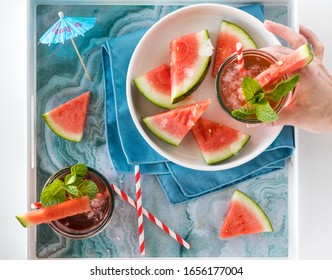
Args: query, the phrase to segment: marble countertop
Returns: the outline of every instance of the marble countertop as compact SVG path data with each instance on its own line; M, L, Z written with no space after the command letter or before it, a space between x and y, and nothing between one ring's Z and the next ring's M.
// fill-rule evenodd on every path
M277 224L278 233L276 246L266 243L262 243L263 248L254 247L253 244L258 244L260 238L264 239L264 234L260 237L246 237L239 239L236 243L220 244L213 249L213 244L220 241L214 238L209 247L205 246L203 241L213 232L217 233L221 222L218 215L226 206L223 202L230 197L231 190L215 195L209 195L202 198L206 207L198 208L198 203L194 201L178 206L167 205L163 210L159 208L154 214L168 222L169 226L183 234L196 247L193 251L181 250L178 244L147 222L147 235L153 240L161 237L161 247L150 247L148 252L150 256L195 256L280 256L284 257L288 255L288 235L287 214L283 215L284 219L273 218ZM297 193L292 193L292 201L298 203L295 214L297 229L295 233L298 237L295 257L304 258L331 258L331 242L330 237L331 228L321 220L316 218L319 211L332 212L328 205L319 203L328 199L330 192L326 169L329 163L328 148L322 153L322 147L328 147L330 140L330 134L316 136L297 129L297 158L296 183L301 184L301 190ZM11 217L0 217L8 226L8 230L1 232L1 238L5 249L1 251L1 259L23 259L27 257L27 247L31 246L27 241L27 233L20 228L12 218L18 213L25 212L27 199L26 188L26 176L25 161L21 160L25 150L25 129L14 131L12 140L2 139L3 154L8 161L2 175L12 174L16 175L13 170L20 174L14 181L8 179L7 184L6 197L16 197L15 204L5 202L2 206ZM40 257L79 257L83 255L91 257L107 257L136 256L137 252L132 245L123 249L117 239L124 238L129 242L135 243L134 228L115 225L125 219L135 219L135 212L127 210L128 206L119 199L117 214L121 219L113 220L108 229L95 240L95 244L81 242L69 242L56 236L46 242L43 238L39 238L38 253ZM18 111L10 125L1 122L1 126L9 131L12 125L19 127L25 126L24 115L26 111L23 95L25 91L24 83L15 83L18 76L25 80L26 70L15 67L20 64L25 65L26 54L22 53L22 44L6 41L1 47L3 53L15 53L16 66L8 63L6 72L2 71L2 77L4 84L4 89L8 94L7 99ZM283 207L288 203L288 169L243 183L237 187L243 190L251 192L262 204L267 196L266 183L276 186L278 191L271 193ZM306 22L308 26L313 25L325 41L327 37L319 22L312 23L309 19L308 14L313 8L308 1L301 1L299 6L300 22ZM123 178L111 172L111 164L101 168L109 178L121 185L130 193L129 186L132 178ZM106 157L107 153L101 139L98 150ZM25 27L26 11L23 6L20 19ZM16 31L24 37L26 31L17 26L11 31ZM156 190L155 194L160 203L164 203L165 199ZM325 13L317 3L314 8L316 12ZM177 219L185 219L182 227L178 227ZM124 229L126 234L120 236L116 229ZM9 115L11 109L4 108L4 116ZM311 184L315 184L317 191L313 192ZM146 207L155 208L151 201ZM311 225L318 229L314 231L309 230ZM154 178L147 177L142 180L154 180ZM332 53L327 49L327 58ZM10 4L12 9L17 1ZM45 230L46 234L54 235ZM15 145L13 149L6 148ZM308 146L312 152L308 153Z
M85 33L84 37L75 38L76 43L82 54L94 78L92 84L87 80L80 65L73 48L69 44L45 46L40 44L36 48L37 73L36 100L36 184L32 184L32 193L37 185L36 199L47 178L58 169L77 162L83 162L100 171L110 182L114 183L134 197L134 175L117 173L113 168L106 147L103 78L101 58L101 45L110 38L117 37L150 25L167 14L179 8L179 6L123 6L119 5L102 6L72 6L38 5L37 10L36 33L38 39L47 29L59 10L68 15L95 16L98 20L95 27ZM288 226L288 167L283 169L233 186L224 191L216 192L180 205L170 205L154 175L142 175L143 195L144 207L150 211L186 240L191 246L190 250L185 249L154 225L145 220L146 257L289 257ZM37 230L29 229L36 242L35 246L30 246L30 258L87 258L110 257L139 257L138 247L137 220L135 210L117 197L115 203L115 211L108 227L98 236L84 240L71 240L58 236L46 225L37 226ZM232 193L236 189L240 189L255 199L267 212L272 222L275 232L245 236L233 239L221 240L219 234L224 216ZM61 139L46 127L41 115L53 107L61 99L88 90L93 93L86 126L92 128L85 131L84 139L79 143L74 143ZM287 6L281 5L277 7L265 7L265 17L287 24Z

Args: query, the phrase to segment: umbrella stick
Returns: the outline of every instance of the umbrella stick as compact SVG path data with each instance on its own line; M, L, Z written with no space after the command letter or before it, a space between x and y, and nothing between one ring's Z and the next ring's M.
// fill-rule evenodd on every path
M92 81L92 80L89 74L82 58L73 39L71 37L71 41L78 56L85 72L89 80Z

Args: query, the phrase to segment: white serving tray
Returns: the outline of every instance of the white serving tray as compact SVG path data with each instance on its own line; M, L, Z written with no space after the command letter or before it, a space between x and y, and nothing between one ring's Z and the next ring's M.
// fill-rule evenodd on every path
M252 2L239 0L227 1L197 1L193 0L189 1L169 1L165 0L153 1L118 1L106 0L102 1L94 0L85 1L81 0L73 0L69 1L61 0L57 1L37 0L29 0L28 3L28 73L27 110L27 187L28 195L27 210L30 210L31 203L36 201L36 118L35 114L36 108L36 45L38 41L36 33L36 9L37 5L113 5L123 5L156 4L160 5L167 4L176 4L183 5L201 3L213 3L226 4L236 6L249 4ZM297 155L297 150L295 150L295 154L288 163L288 167L289 175L288 179L289 183L288 194L288 207L289 213L288 218L289 246L289 259L298 259L298 194L298 185L297 176L298 172ZM286 24L297 30L298 29L297 0L264 0L259 2L268 7L279 6L284 6L287 10L287 15ZM28 259L36 259L35 245L36 243L36 232L35 228L30 228L28 232ZM295 140L297 140L297 131L296 129Z

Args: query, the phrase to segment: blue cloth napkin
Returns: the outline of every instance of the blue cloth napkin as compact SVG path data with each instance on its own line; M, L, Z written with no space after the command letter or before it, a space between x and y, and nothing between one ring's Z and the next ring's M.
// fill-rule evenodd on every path
M102 47L102 59L104 71L105 91L106 137L110 157L115 170L120 173L134 173L134 164L139 164L141 173L156 175L170 202L174 204L184 202L210 192L222 189L245 180L285 167L285 160L293 154L294 146L293 127L285 127L271 146L259 156L247 163L233 169L218 171L198 171L182 167L167 160L152 149L140 135L133 122L127 105L126 92L126 79L127 69L133 52L137 44L148 29L144 29L119 37L108 40ZM264 19L262 4L255 4L241 8L263 21Z

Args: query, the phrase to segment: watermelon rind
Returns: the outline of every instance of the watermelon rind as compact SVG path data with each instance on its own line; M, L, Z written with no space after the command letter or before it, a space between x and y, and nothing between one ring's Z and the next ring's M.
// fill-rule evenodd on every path
M205 159L206 163L211 165L219 163L236 155L240 152L249 141L251 137L250 135L242 134L241 134L239 139L235 142L230 144L228 148L223 150L219 152L217 151L213 153L203 153L202 151L203 158Z
M20 222L23 227L27 227L40 224L49 222L78 214L87 212L91 210L90 205L90 200L88 196L85 196L73 199L57 204L48 207L42 208L28 212L23 215L16 216L17 220Z
M155 105L162 108L167 109L172 109L189 104L194 102L193 99L187 98L175 104L171 104L171 82L169 76L169 85L164 85L165 87L170 86L166 93L166 89L162 92L156 88L153 82L149 81L147 75L151 73L155 72L154 75L158 75L157 71L170 71L168 64L163 64L145 74L144 74L137 77L133 80L134 84L140 93L148 100ZM166 81L154 81L162 83ZM156 80L159 77L155 77Z
M57 135L62 138L73 142L79 142L82 140L84 129L84 125L86 117L86 115L82 116L81 122L78 122L79 119L74 120L76 121L78 126L82 126L81 130L80 131L75 133L76 132L69 131L67 130L58 123L57 122L52 116L53 116L54 112L60 108L68 105L69 104L75 104L76 100L80 100L81 101L83 100L84 105L83 103L84 108L79 108L80 113L83 112L86 114L88 103L89 105L90 97L90 91L88 91L66 102L50 111L43 114L42 116L44 119L49 128ZM72 111L73 120L77 116L74 111L73 113Z
M236 200L242 203L252 210L252 211L260 222L262 223L263 227L263 232L273 232L273 228L271 223L268 217L262 208L250 197L244 193L239 190L235 190L232 199Z
M82 134L76 134L68 133L62 129L62 127L56 124L48 113L44 113L46 114L43 114L43 117L48 126L55 134L64 139L67 140L74 142L80 142L82 138Z
M271 223L270 220L262 208L250 197L244 193L239 190L235 190L233 194L231 199L231 203L236 201L244 205L247 210L250 210L253 215L263 228L259 231L251 232L254 233L268 232L272 232L274 231ZM234 236L229 236L227 230L226 231L222 228L220 236L221 238L225 238L237 236L242 235L239 233L234 233ZM242 233L245 234L252 234L248 232L246 233Z
M192 130L194 137L199 147L201 153L204 159L207 164L215 164L225 160L239 153L248 142L251 136L244 133L235 129L231 128L214 121L201 117L194 126Z
M313 60L314 56L307 43L301 46L290 53L286 55L277 62L259 74L255 79L260 83L262 87L275 80L282 75L291 73L301 68L306 66Z
M221 25L220 32L226 32L233 35L234 36L236 36L241 43L243 48L252 48L256 49L259 47L258 46L248 32L238 25L232 22L226 21L227 20L222 20Z
M188 73L187 78L179 84L172 82L171 93L171 103L174 104L182 100L192 93L197 89L204 79L208 71L212 56L213 52L213 46L211 42L208 30L205 29L196 33L198 39L199 45L199 59L192 65L190 69L182 69ZM171 65L171 78L172 76L172 69L173 65ZM172 60L172 50L171 52L171 62ZM172 41L171 43L171 44L176 41Z
M159 127L155 126L153 121L153 117L145 117L147 118L143 118L143 121L153 134L157 136L157 137L165 142L174 146L178 146L182 139L180 138L174 137L174 136L159 129Z
M22 226L26 228L26 227L30 226L29 225L28 221L23 217L25 216L16 216L17 220L21 223Z
M211 102L212 100L209 99L192 104L183 106L178 108L154 115L142 118L145 124L154 135L165 142L174 146L178 146L197 121L205 111Z
M221 23L218 36L223 36L223 34L227 34L232 36L236 38L236 42L241 42L243 50L250 49L257 49L258 47L257 43L253 39L248 32L238 25L232 22L224 20L222 20ZM217 43L217 49L215 53L215 57L212 74L214 78L216 75L219 68L223 62L224 61L218 61L218 54L223 51L224 46L220 46L218 41ZM227 50L229 53L229 55L233 55L236 50L236 44L234 41L234 47L232 44L232 48L231 50Z

